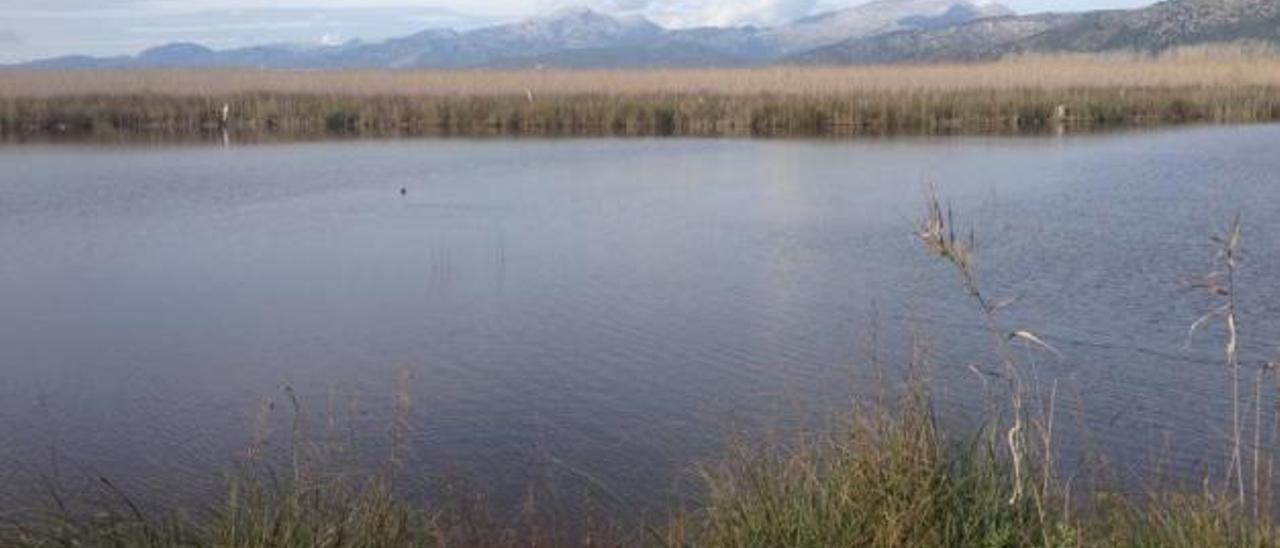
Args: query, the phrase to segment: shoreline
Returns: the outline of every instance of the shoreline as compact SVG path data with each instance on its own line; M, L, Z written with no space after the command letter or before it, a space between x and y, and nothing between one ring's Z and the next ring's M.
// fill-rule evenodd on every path
M336 136L745 137L825 137L971 135L1024 135L1187 124L1230 124L1280 121L1280 55L1249 54L1233 50L1195 49L1159 55L1114 54L1020 57L990 63L843 67L776 67L749 69L450 71L256 71L252 70L46 71L0 69L0 138L121 135L182 136L221 133L296 138Z

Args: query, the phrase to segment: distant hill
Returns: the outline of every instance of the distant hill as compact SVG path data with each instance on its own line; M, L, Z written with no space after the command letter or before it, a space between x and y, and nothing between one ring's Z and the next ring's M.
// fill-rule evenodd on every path
M1077 14L1042 14L978 19L938 29L913 29L860 38L853 38L790 56L789 62L824 64L994 59L1012 53L1051 53L1098 52L1120 50L1155 52L1174 47L1220 42L1255 41L1280 44L1280 0L1167 0L1142 9L1096 11Z
M95 58L75 56L36 61L24 66L38 68L177 68L243 67L269 69L311 69L356 68L381 69L513 67L555 66L572 68L737 66L769 63L796 53L845 40L905 29L936 29L989 16L1013 13L1000 5L962 0L876 0L869 4L806 18L775 28L722 28L666 29L640 17L615 17L585 8L572 8L518 22L462 32L433 28L413 35L377 43L353 42L336 46L269 45L218 51L188 43L168 44L128 57Z
M1071 22L1030 38L1017 46L1021 49L1052 51L1101 51L1119 49L1154 51L1176 46L1225 41L1249 40L1280 42L1280 0L1168 0L1144 9L1124 11L1105 11L1088 13Z
M859 39L902 30L929 30L948 27L988 17L1012 15L1013 11L998 4L983 4L962 0L875 0L868 3L847 9L804 18L787 25L764 32L764 39L781 55L789 55L848 40Z
M856 7L807 17L776 27L666 29L641 17L615 17L585 8L572 8L514 23L461 32L448 29L431 29L401 38L374 43L356 41L334 46L267 45L221 51L190 43L167 44L132 56L101 58L74 56L32 62L22 66L37 68L196 68L229 67L272 69L417 69L440 68L609 68L750 66L776 63L841 64L984 60L1021 52L1092 52L1122 49L1148 51L1211 42L1246 40L1280 43L1280 0L1167 0L1146 8L1079 13L1018 15L997 3L969 0L876 0Z
M847 40L788 57L789 62L812 64L867 64L930 61L977 61L998 58L1015 50L1026 41L1079 19L1080 15L1064 14L1039 14L1022 17L1012 16L984 19L944 28L893 32L870 37Z

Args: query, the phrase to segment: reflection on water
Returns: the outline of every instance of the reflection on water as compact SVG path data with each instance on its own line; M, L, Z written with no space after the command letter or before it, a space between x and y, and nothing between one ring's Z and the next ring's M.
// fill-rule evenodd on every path
M0 149L0 479L20 495L57 461L66 475L101 474L158 498L210 488L248 444L259 403L291 384L319 415L343 415L355 448L383 453L398 368L413 367L412 468L426 473L463 465L499 492L519 494L551 457L574 464L642 504L656 501L695 460L715 455L730 429L758 430L840 410L850 392L867 391L873 375L859 364L873 304L884 323L880 350L890 359L903 356L908 315L929 334L942 416L959 425L975 420L981 406L968 365L985 357L973 311L944 267L919 250L911 235L927 183L933 183L978 230L980 278L992 293L1021 296L1013 318L1046 337L1064 356L1043 363L1045 378L1063 378L1062 412L1097 446L1141 468L1168 436L1190 448L1185 471L1223 438L1224 382L1211 334L1186 347L1186 329L1206 304L1183 280L1207 269L1214 253L1206 237L1242 211L1247 255L1243 285L1251 360L1275 353L1280 207L1276 194L1280 127L1249 127L1069 138L902 140L840 142L703 140L409 141L196 147L15 146Z

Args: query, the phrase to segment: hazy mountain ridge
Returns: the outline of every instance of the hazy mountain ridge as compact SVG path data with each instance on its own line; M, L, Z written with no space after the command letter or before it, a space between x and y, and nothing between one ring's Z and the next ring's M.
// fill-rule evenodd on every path
M819 64L904 62L909 61L972 61L993 59L1013 53L1082 53L1120 50L1155 52L1174 47L1219 42L1256 41L1280 44L1280 0L1167 0L1145 8L1130 10L1109 10L1070 14L1041 14L980 19L938 29L917 29L848 40L792 56L786 61Z
M337 46L306 47L274 45L218 51L187 43L168 44L131 56L101 58L74 56L32 62L24 66L42 68L171 68L246 67L271 69L376 68L457 68L550 66L603 68L613 66L732 66L768 63L802 51L848 39L896 30L936 28L995 14L1012 13L1005 7L962 0L877 0L869 4L813 16L774 28L741 27L721 28L665 29L641 17L615 17L585 8L567 8L550 15L463 32L438 28L378 43L353 42Z
M1280 0L1168 0L1144 9L1135 10L1092 12L1069 24L1058 27L1027 41L1021 48L1031 50L1102 51L1116 49L1129 49L1152 51L1178 46L1217 41L1240 40L1280 41Z
M997 4L980 4L965 0L876 0L869 3L838 11L803 18L792 23L766 32L766 39L784 56L852 39L864 38L896 31L935 28L963 23L987 17L1013 14L1012 10Z
M1082 16L1074 14L1038 14L1020 17L1013 16L984 19L940 29L892 32L867 38L850 40L827 46L789 57L786 61L809 64L866 64L923 61L955 61L964 62L994 59L1015 51L1019 43L1076 21Z
M969 61L991 59L1017 52L1087 52L1123 49L1154 51L1169 47L1217 41L1252 40L1280 43L1280 0L1169 0L1141 9L1019 16L1000 4L966 0L877 0L851 8L807 17L773 28L756 27L667 29L640 17L615 17L585 8L567 8L547 16L462 32L446 29L433 29L377 43L351 42L335 46L268 45L220 51L189 43L167 44L130 57L93 58L79 55L25 64L37 68L183 68L244 67L272 69L530 68L534 67L601 68L745 66L775 63L857 64L923 61Z

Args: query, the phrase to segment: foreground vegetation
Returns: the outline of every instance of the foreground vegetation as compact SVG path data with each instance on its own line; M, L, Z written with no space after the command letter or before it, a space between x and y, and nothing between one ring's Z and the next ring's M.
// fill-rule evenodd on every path
M54 511L26 521L0 525L0 545L19 547L276 547L537 546L886 547L1280 547L1280 529L1266 516L1256 518L1227 491L1207 486L1204 490L1151 492L1138 495L1104 491L1078 493L1079 501L1068 501L1058 486L1039 483L1045 471L1037 470L1020 480L989 430L954 440L938 430L924 385L917 385L889 410L859 410L848 430L788 449L736 446L723 462L705 471L707 494L704 505L675 512L667 524L638 525L575 515L572 528L558 529L554 520L531 514L499 522L473 493L456 493L444 505L423 507L398 495L388 476L361 483L333 478L277 482L247 474L230 481L219 505L193 514L176 510L147 513L122 497L82 518ZM1010 499L1020 484L1025 495Z
M1176 50L1159 56L1121 55L1022 57L984 64L838 68L787 67L733 70L354 72L178 71L0 71L0 136L157 134L182 135L228 132L245 135L316 136L332 134L397 135L573 135L794 136L1037 132L1180 123L1238 123L1280 121L1280 55L1245 45Z
M703 468L703 496L686 508L675 509L660 522L597 520L588 504L565 528L532 509L513 520L495 520L471 490L446 493L439 505L412 504L397 488L403 423L410 400L402 388L392 429L392 449L384 470L361 482L316 466L318 447L306 443L296 417L290 447L291 474L282 478L250 463L228 481L226 493L213 509L197 512L173 510L149 513L102 479L109 501L86 513L72 511L58 498L49 510L0 524L0 546L387 547L412 546L593 546L832 547L1280 547L1280 528L1274 520L1272 461L1280 416L1264 417L1262 386L1278 373L1276 364L1245 364L1240 358L1235 280L1242 237L1239 219L1216 242L1218 268L1197 281L1218 304L1191 326L1192 332L1218 325L1232 410L1224 463L1190 488L1110 485L1104 477L1060 479L1055 418L1056 383L1041 384L1033 357L1058 351L1027 327L1006 324L1002 311L1014 303L993 297L977 275L974 235L957 229L952 212L931 199L917 235L927 250L951 269L991 337L989 418L980 430L959 436L943 433L933 412L928 345L917 335L904 368L906 381L855 407L839 429L783 445L733 444L724 460ZM883 369L873 351L869 367Z

